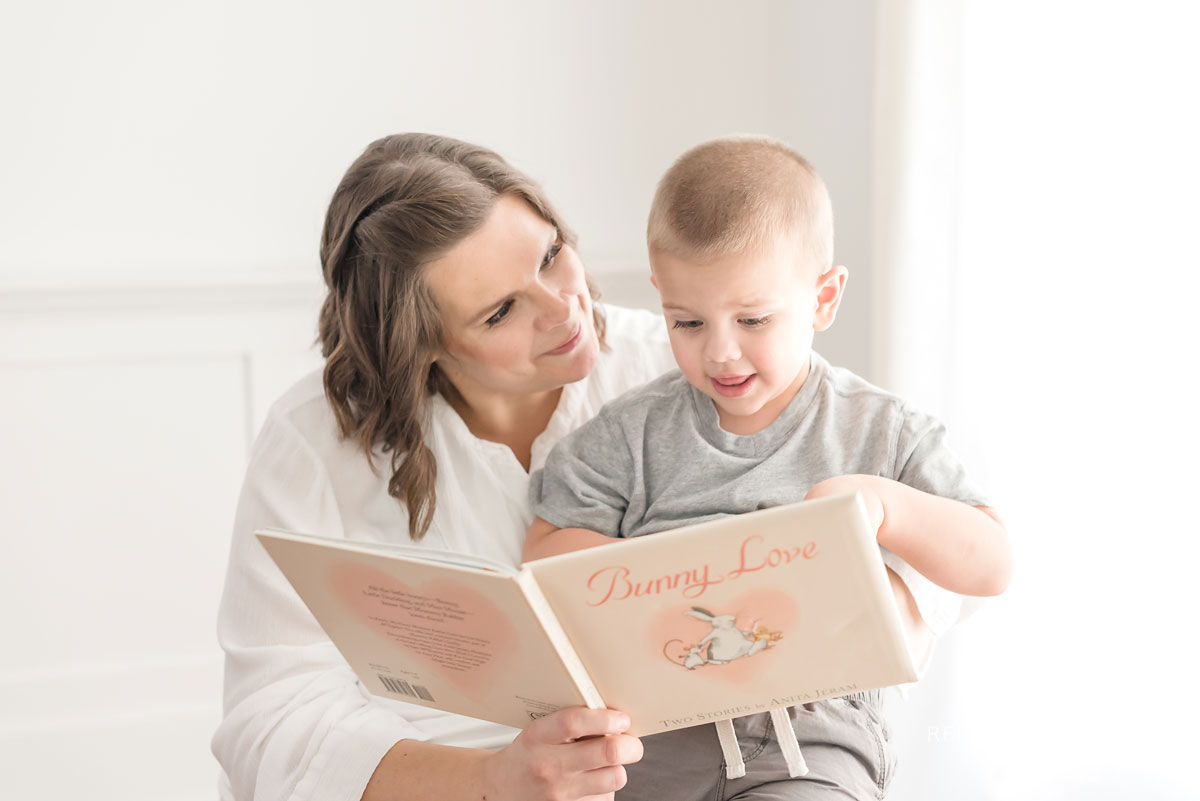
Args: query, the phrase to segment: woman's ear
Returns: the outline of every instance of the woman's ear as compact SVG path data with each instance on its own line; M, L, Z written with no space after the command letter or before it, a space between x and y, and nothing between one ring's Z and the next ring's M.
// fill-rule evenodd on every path
M817 283L816 306L813 317L813 327L815 331L822 331L828 329L833 323L843 295L848 274L848 270L842 265L832 267L818 278Z

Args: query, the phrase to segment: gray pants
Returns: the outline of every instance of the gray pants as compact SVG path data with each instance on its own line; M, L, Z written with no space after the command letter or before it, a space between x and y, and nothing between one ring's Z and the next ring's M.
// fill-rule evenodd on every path
M787 710L809 771L804 777L791 778L768 714L762 713L735 719L734 727L746 769L746 776L728 780L715 726L708 724L641 738L645 752L642 761L627 766L628 784L616 794L617 801L790 801L813 799L884 799L895 767L890 731L881 714L881 691L875 691L793 707Z

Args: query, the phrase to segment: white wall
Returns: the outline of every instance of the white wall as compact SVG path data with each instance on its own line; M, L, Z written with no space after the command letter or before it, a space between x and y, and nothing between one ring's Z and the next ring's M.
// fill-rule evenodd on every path
M107 3L68 1L23 7L0 34L0 71L6 81L0 205L0 287L90 284L185 284L258 280L314 281L316 245L325 204L342 171L370 139L399 130L429 130L487 143L542 182L581 234L584 255L597 273L644 269L643 222L655 179L683 149L705 138L738 130L779 135L812 158L831 185L838 213L838 256L860 275L867 267L874 3L700 2L411 2ZM864 291L848 300L846 316L861 323Z
M251 430L262 417L267 397L309 360L296 336L307 329L315 309L303 294L245 287L233 290L67 291L0 295L0 432L4 455L0 476L4 497L0 512L6 555L0 562L0 619L4 636L0 687L0 798L212 798L215 768L206 744L219 716L220 654L214 640L214 615L223 575L229 527Z
M6 634L0 680L0 791L11 797L210 798L215 770L206 741L219 716L219 659L213 623L235 497L250 438L271 398L317 359L309 348L319 291L316 249L324 207L342 171L371 139L399 130L430 130L487 143L541 181L581 235L582 253L613 299L650 304L641 234L656 176L686 147L720 133L755 130L784 138L811 158L828 180L838 214L837 254L853 275L840 323L817 344L836 361L868 374L872 134L875 0L802 4L786 2L455 2L91 3L63 0L8 9L0 35L0 356L1 530L9 556L0 568L0 621Z

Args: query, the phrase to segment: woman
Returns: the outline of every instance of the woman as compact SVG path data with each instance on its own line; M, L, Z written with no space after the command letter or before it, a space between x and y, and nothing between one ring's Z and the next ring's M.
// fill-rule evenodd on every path
M265 526L371 541L402 541L477 554L518 565L529 514L526 497L529 478L556 441L594 414L604 402L673 366L664 325L652 314L597 307L569 231L536 186L489 150L431 135L398 135L373 142L347 172L330 203L320 252L328 293L319 318L325 369L302 380L273 406L253 449L237 516L219 629L226 656L225 717L212 742L224 770L222 798L355 799L359 798L498 799L582 798L610 793L624 784L624 765L641 757L640 741L619 732L627 725L621 712L575 707L547 716L522 731L369 695L252 535Z

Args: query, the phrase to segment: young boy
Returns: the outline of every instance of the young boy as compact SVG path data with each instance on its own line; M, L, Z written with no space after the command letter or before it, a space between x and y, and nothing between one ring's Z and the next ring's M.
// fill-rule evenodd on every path
M759 137L729 137L702 144L681 156L659 183L647 225L650 262L679 369L621 397L557 445L530 487L535 518L524 549L527 560L837 492L858 490L867 504L900 606L913 635L946 629L957 612L938 611L934 583L953 593L994 596L1006 589L1011 564L1006 532L947 446L940 423L811 351L813 334L831 326L843 294L848 270L832 262L833 226L830 200L822 180L803 158L779 142ZM647 737L642 762L627 766L629 782L621 798L879 798L886 791L893 763L877 691ZM931 639L913 646L928 655Z

